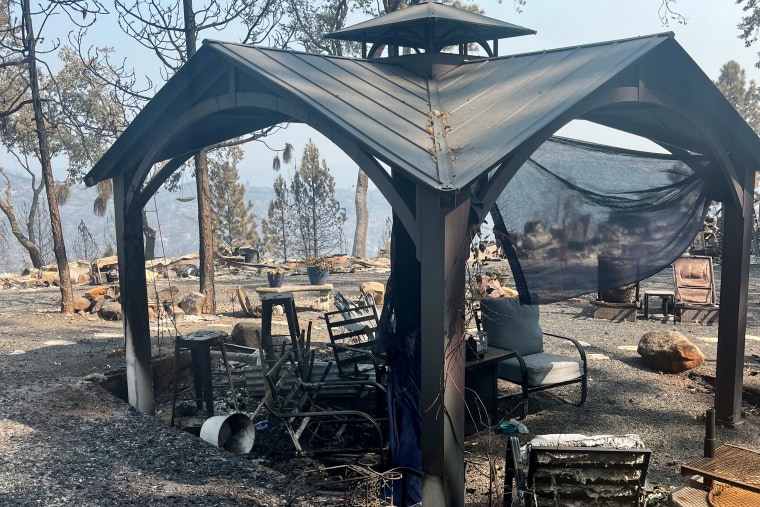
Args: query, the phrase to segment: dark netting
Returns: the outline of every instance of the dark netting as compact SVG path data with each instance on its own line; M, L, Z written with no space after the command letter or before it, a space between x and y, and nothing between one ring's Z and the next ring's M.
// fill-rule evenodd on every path
M635 152L552 137L540 147L515 175L498 199L492 211L495 234L511 264L516 285L523 302L549 303L584 294L615 288L641 280L664 269L686 250L702 226L710 202L703 180L689 166L670 156Z

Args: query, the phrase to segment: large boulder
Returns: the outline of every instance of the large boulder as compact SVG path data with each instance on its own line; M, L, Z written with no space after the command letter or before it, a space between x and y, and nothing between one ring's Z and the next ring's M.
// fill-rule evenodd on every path
M98 313L101 318L108 320L113 320L117 321L122 319L121 304L117 302L109 301L102 305Z
M198 316L202 315L203 306L205 299L205 295L199 292L194 292L183 297L179 305L185 313L187 315L194 315Z
M701 350L682 334L676 331L650 331L643 335L638 345L637 351L641 356L644 363L656 370L668 373L677 373L698 367L704 362L705 357Z
M91 300L85 297L79 297L74 299L74 310L78 312L83 312L88 310L92 304Z
M99 297L104 296L108 293L109 287L105 285L100 285L102 286L95 287L88 289L85 293L85 297L93 301L97 300Z
M377 306L383 306L384 302L385 288L385 284L378 282L365 282L360 285L360 290L363 295L371 294Z
M261 326L259 322L251 321L242 321L235 325L230 335L229 342L240 345L258 349L261 344Z

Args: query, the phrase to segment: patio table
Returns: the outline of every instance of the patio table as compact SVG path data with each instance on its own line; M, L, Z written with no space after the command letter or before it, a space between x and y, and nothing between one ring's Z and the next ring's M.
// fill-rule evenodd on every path
M491 425L495 424L498 400L497 373L498 363L515 355L513 351L490 346L486 350L483 357L479 359L465 361L465 401L467 408L465 415L465 434L468 435L486 427L486 416ZM473 422L470 413L475 420Z

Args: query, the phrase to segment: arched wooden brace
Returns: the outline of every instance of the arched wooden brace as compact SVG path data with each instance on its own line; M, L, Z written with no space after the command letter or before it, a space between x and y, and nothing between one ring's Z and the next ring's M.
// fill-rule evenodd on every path
M134 193L139 191L159 153L173 140L184 133L184 129L208 116L222 111L245 108L251 108L275 111L285 114L314 128L330 139L348 155L369 177L388 201L409 231L417 231L415 215L393 186L391 178L377 160L359 147L350 139L330 125L304 109L275 95L263 93L250 93L246 92L226 95L209 99L194 106L178 117L151 146L147 151L133 177L128 202L132 201ZM153 194L144 195L145 202ZM159 189L151 184L151 188Z
M180 115L153 143L146 152L136 170L114 178L115 209L117 234L120 239L117 243L120 273L134 273L134 275L120 277L122 296L121 300L127 345L126 352L127 372L130 404L144 413L154 413L151 363L149 323L147 319L148 300L144 267L145 260L140 213L148 199L159 189L161 184L193 154L179 155L165 164L143 188L143 184L158 156L171 141L184 134L186 128L208 116L226 110L245 108L267 109L282 112L296 119L301 119L330 138L349 155L370 178L389 202L417 244L419 231L415 215L396 190L390 177L376 159L351 142L347 136L320 122L306 111L274 95L259 93L228 94L201 102Z

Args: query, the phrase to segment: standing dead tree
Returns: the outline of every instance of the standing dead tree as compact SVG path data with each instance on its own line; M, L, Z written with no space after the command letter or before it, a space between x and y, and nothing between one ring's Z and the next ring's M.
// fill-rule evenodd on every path
M162 65L161 75L166 81L195 53L199 34L207 30L220 31L238 29L238 40L243 43L258 43L268 40L275 45L282 44L288 39L287 34L278 31L281 14L279 3L273 0L253 0L231 1L211 0L196 8L191 0L176 2L153 0L146 2L134 0L130 1L116 0L115 6L119 19L119 25L125 33L156 56ZM213 277L213 241L207 153L204 149L194 155L193 163L197 189L198 207L200 266L200 289L205 295L204 311L209 314L215 312L215 299ZM111 83L118 87L122 84L117 81Z
M53 24L51 20L57 16L63 16L75 25L80 27L93 21L97 15L107 12L97 0L64 0L47 2L33 7L30 0L0 0L0 69L3 74L1 94L3 99L3 109L0 113L4 132L13 132L16 136L10 137L4 133L3 142L12 152L35 160L39 167L49 211L50 223L62 297L61 308L64 313L73 313L73 296L59 210L59 190L53 176L52 159L56 152L54 133L56 126L55 114L52 106L60 97L54 83L53 75L43 58L59 47L58 41L53 38L46 39L36 29L43 30Z

